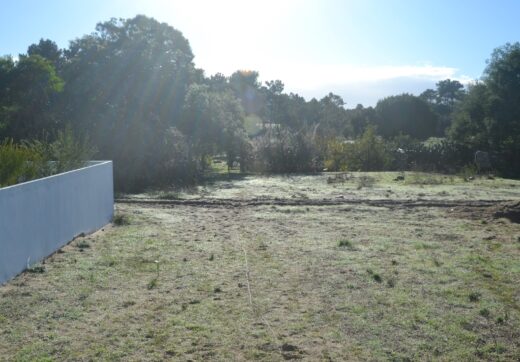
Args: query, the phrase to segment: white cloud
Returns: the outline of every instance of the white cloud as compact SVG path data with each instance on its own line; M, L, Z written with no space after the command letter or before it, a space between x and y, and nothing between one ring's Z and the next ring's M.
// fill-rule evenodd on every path
M469 82L471 78L458 74L458 69L452 67L427 65L379 66L354 66L345 64L335 65L318 65L314 64L308 65L298 64L282 66L267 66L261 74L263 79L279 78L294 87L304 90L308 90L325 86L333 86L349 84L353 85L357 84L364 85L374 84L389 80L406 78L431 81L437 81L449 78L460 81L465 84Z

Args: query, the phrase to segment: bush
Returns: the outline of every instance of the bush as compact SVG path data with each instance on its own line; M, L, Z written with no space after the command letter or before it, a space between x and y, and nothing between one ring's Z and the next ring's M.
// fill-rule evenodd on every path
M24 182L39 177L40 170L42 162L42 155L26 145L20 145L16 144L11 140L4 140L0 145L0 187L9 186L20 182Z
M459 172L459 176L463 179L467 181L476 176L477 172L477 169L475 165L473 164L467 164L461 168Z
M294 133L287 129L279 127L267 131L253 142L253 152L254 156L253 167L254 171L279 173L298 172L313 172L319 169L318 154L316 147L311 134L302 131Z
M354 142L348 143L345 141L331 140L327 145L325 157L325 164L328 170L335 171L342 171L346 170L355 171L381 171L390 168L393 158L387 147L385 141L376 135L373 127L368 127L362 136Z
M345 140L337 139L332 139L326 143L326 151L325 157L324 166L327 171L347 171L347 154L348 146Z
M147 148L142 148L147 151L136 158L133 153L118 153L114 158L114 179L116 189L125 192L139 192L151 187L161 187L174 185L183 186L187 186L195 184L202 176L203 171L200 163L196 161L190 147L187 137L175 128L170 128L158 139L153 141Z
M11 140L4 140L0 145L0 186L7 186L26 181L76 169L84 166L94 153L94 149L89 144L87 139L76 139L69 128L64 131L59 131L54 142L50 143L37 140L21 142L23 144L16 144Z
M460 144L444 140L438 143L427 145L420 143L414 143L408 146L405 150L408 160L408 167L416 170L429 171L448 172L455 173L463 166L473 162L474 150Z

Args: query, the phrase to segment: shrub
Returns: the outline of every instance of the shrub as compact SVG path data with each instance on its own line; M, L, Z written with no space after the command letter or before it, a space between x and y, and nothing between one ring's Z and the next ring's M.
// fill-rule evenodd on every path
M386 142L375 134L375 130L371 127L368 127L362 136L354 142L350 142L345 140L333 139L326 143L325 152L325 167L330 171L343 171L347 170L354 171L381 171L391 168L393 157L389 150Z
M4 140L0 145L0 187L9 186L20 182L24 182L38 177L40 166L42 162L42 155L36 151L25 145L20 145L16 144L11 140Z
M457 143L444 140L434 144L426 145L418 142L409 144L405 149L408 161L408 167L416 170L446 172L457 172L463 166L473 162L474 151L467 147Z
M475 165L473 164L467 164L461 168L459 172L459 176L463 179L467 181L469 180L477 174L477 169Z
M78 138L74 134L69 126L62 131L58 131L55 140L48 145L48 151L47 155L48 160L54 162L54 172L59 173L75 169L80 168L85 166L86 162L92 159L96 152L95 148L91 146L87 137Z
M302 131L294 133L287 129L280 127L269 130L255 140L253 144L254 162L253 169L257 171L264 172L286 173L289 172L311 172L316 171L319 167L317 150L311 134Z
M26 181L59 173L64 172L84 166L86 162L90 159L95 152L88 142L86 138L81 139L75 138L70 128L63 131L59 131L54 142L50 143L38 140L25 141L20 144L16 144L11 140L4 140L0 145L0 186L7 186Z
M128 216L124 214L115 214L112 221L115 226L121 226L128 225L130 224Z
M327 171L347 171L347 154L348 146L346 141L338 139L332 139L326 143L326 153L325 157L324 166Z
M202 175L202 169L191 151L190 144L188 138L175 128L169 128L158 140L154 140L152 144L145 148L146 152L137 157L132 153L118 153L114 158L114 181L117 189L124 192L137 192L149 187L162 187L174 185L183 186L193 185Z

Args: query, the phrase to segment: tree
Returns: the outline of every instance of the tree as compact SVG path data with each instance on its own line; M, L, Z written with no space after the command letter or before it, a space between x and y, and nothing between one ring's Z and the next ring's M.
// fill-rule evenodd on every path
M166 24L144 16L140 15L130 19L114 19L97 25L96 32L73 41L65 52L66 62L63 72L66 81L64 103L65 115L81 133L88 133L100 152L100 156L114 160L115 180L118 187L126 184L138 186L147 182L144 177L153 179L154 162L163 152L164 133L179 122L186 93L190 84L201 78L201 72L194 68L192 52L189 43L179 31Z
M219 152L226 152L230 167L240 154L242 147L242 143L246 141L246 134L243 125L244 113L239 101L230 92L214 92L206 85L193 84L187 93L181 121L178 128L189 137L191 155L199 160L199 166L203 171L206 165L207 158Z
M427 103L418 97L408 94L401 94L403 95L391 96L379 101L375 108L377 115L377 129L378 133L385 137L389 138L404 134L422 140L435 135L437 123L437 118Z
M475 149L489 150L491 148L488 128L490 120L489 116L492 112L492 109L496 107L494 103L493 98L488 86L484 82L479 82L469 86L467 96L458 109L455 114L453 123L449 130L449 134L450 138Z
M436 90L432 89L426 89L426 90L422 92L419 96L419 98L420 98L431 105L435 105L438 101L438 93Z
M497 167L506 175L520 175L520 165L517 158L520 153L520 42L512 44L507 44L494 50L483 75L483 82L472 86L456 114L450 132L451 138L466 145L500 154Z
M60 70L63 62L63 50L59 49L57 45L54 41L47 39L41 38L38 44L33 44L29 46L26 54L30 56L34 55L38 55L50 61L54 65L57 70Z
M274 124L280 124L285 123L287 117L286 110L286 99L284 99L283 94L284 84L279 80L265 82L265 86L261 88L261 92L263 96L264 102L264 108L261 113L265 121Z
M265 101L261 96L260 89L260 84L258 80L259 72L248 70L240 70L235 72L230 76L229 81L230 86L233 91L235 96L241 101L243 108L247 114L253 114L251 113L259 114L264 105Z
M465 96L464 86L459 81L448 79L436 82L436 89L427 89L418 97L420 98L428 103L435 114L437 115L438 119L437 136L444 136L446 129L452 124L452 115L456 106Z
M377 115L373 107L364 108L362 104L358 104L354 109L347 111L349 121L350 125L350 129L352 130L353 136L358 137L365 132L368 126L376 124L376 119Z
M51 133L61 127L53 111L53 106L57 94L63 90L63 80L58 76L52 63L38 55L26 56L22 55L16 63L11 58L3 58L0 62L0 93L1 97L0 104L0 138L10 137L17 141L28 138L36 138L41 137L46 133Z
M344 110L345 103L341 96L331 93L320 100L321 107L319 120L320 124L319 129L320 135L327 137L331 137L351 133L347 119L345 108Z
M460 82L456 80L446 79L436 83L437 88L437 92L439 103L447 105L453 108L456 100L461 100L463 96L463 92L464 86Z

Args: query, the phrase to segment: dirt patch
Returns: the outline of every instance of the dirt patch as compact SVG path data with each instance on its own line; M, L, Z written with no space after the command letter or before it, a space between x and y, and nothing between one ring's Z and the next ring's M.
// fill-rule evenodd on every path
M514 223L520 223L520 201L508 201L504 202L498 202L491 205L483 205L479 206L471 205L467 205L455 207L448 211L454 216L455 216L477 220L490 221L501 218L505 218Z
M516 202L503 203L495 207L490 208L493 212L493 218L505 218L509 219L512 223L520 223L520 201Z

